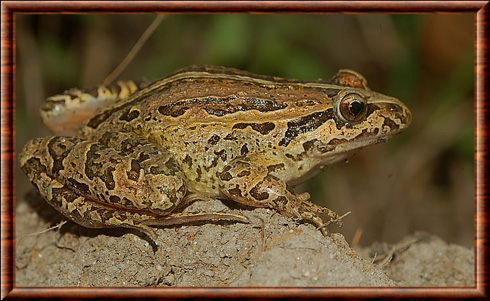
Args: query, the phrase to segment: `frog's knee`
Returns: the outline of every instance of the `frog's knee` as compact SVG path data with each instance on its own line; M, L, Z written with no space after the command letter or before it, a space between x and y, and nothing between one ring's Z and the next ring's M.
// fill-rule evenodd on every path
M149 211L153 212L159 215L166 215L175 209L184 198L186 194L187 190L184 181L179 177L171 177L165 176L165 178L160 181L155 181L154 183L150 183L151 190L148 191L149 195L145 199L147 200L140 204L141 209L145 209Z

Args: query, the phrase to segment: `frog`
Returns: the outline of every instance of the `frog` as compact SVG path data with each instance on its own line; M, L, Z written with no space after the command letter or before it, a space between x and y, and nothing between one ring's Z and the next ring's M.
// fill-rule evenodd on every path
M22 169L44 200L69 219L87 228L130 228L142 232L157 241L156 227L213 221L249 222L246 216L227 212L182 212L183 208L198 200L228 200L253 208L268 208L290 218L312 224L324 235L328 235L327 226L332 223L342 224L342 218L331 209L312 203L308 192L297 193L292 189L315 174L325 166L345 159L364 147L385 141L406 129L411 122L411 112L399 99L370 90L364 76L350 69L341 69L329 80L297 80L256 74L232 68L206 65L192 65L153 82L130 81L87 89L72 89L48 98L41 110L42 120L54 135L30 140L21 151L19 159Z

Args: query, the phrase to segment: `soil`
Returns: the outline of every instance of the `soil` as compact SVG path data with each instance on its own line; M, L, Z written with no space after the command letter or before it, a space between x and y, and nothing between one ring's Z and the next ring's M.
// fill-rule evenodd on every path
M219 201L198 202L188 207L185 211L229 211L249 217L250 223L207 223L157 229L158 246L152 240L136 231L124 229L87 229L71 222L47 231L41 231L66 220L36 195L31 195L17 204L16 215L16 287L100 287L115 286L122 287L185 286L191 287L218 286L308 286L331 287L352 286L356 287L383 286L474 286L474 251L460 246L448 244L436 237L426 233L417 233L407 237L396 244L377 243L367 248L352 249L341 234L335 232L325 238L314 226L287 218L272 210L258 209L231 208Z

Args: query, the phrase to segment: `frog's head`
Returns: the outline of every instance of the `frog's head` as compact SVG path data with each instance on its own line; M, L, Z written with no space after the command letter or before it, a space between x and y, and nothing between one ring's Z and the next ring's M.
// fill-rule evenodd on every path
M375 92L368 88L366 80L359 74L350 70L341 70L328 82L338 87L337 95L332 95L327 112L329 116L325 122L315 130L314 136L317 140L309 145L303 145L306 151L309 146L311 155L323 157L329 161L335 161L343 158L352 151L356 150L365 146L385 141L408 127L411 121L411 114L408 108L398 99Z

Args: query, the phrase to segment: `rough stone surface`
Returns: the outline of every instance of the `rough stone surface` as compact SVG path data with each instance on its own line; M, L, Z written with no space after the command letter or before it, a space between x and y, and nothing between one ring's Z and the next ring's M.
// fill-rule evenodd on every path
M325 238L314 226L289 219L272 210L258 209L229 208L221 202L198 202L189 207L188 211L230 211L247 216L251 223L210 223L157 229L158 246L145 236L135 231L123 229L86 229L69 221L60 228L38 233L65 219L41 200L34 198L34 201L22 201L17 204L16 219L16 286L38 287L43 286L63 287L72 286L91 287L122 286L126 287L179 286L199 287L208 286L434 286L471 286L474 280L469 272L473 270L473 253L461 247L449 245L438 239L414 243L406 249L397 251L394 258L388 265L372 264L372 250L365 249L359 252L367 257L363 260L346 242L341 234L335 233Z
M474 268L476 264L474 260L475 256L474 251L454 244L448 244L439 238L424 232L418 232L413 235L405 238L397 244L391 245L378 243L359 252L365 256L381 256L378 261L389 278L395 281L401 286L410 286L419 287L423 286L436 287L466 287L473 286L475 282Z

